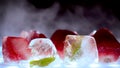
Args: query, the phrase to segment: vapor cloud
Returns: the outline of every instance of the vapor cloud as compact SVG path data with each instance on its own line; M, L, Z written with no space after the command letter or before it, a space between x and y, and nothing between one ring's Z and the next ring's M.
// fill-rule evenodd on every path
M80 34L88 34L92 32L92 31L101 27L105 27L109 28L113 32L117 39L119 39L120 37L120 32L119 28L120 24L119 23L120 21L110 13L108 13L104 12L100 6L96 6L90 9L80 6L73 6L76 8L74 8L75 13L71 13L68 9L63 15L59 16L57 14L60 8L60 7L59 3L54 3L50 8L38 10L34 9L35 8L31 5L26 5L27 3L23 0L16 0L14 3L12 0L3 5L0 9L2 15L0 19L0 24L1 22L0 29L0 38L1 40L3 36L10 35L19 35L21 31L26 30L37 30L42 33L43 33L49 37L50 37L55 30L60 29L67 29L71 30L76 31Z

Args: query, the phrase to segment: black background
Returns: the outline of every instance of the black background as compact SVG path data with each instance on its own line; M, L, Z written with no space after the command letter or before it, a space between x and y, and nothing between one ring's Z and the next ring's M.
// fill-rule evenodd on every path
M30 29L36 29L37 26L38 26L37 30L46 34L49 36L57 29L61 27L61 24L69 24L69 27L68 25L64 27L64 28L77 31L80 34L88 34L94 30L103 27L105 27L111 30L118 39L120 38L120 7L119 0L0 0L0 32L0 38L1 38L6 35L17 35L23 30L28 30L30 26ZM33 25L33 23L26 23L27 25L22 28L14 28L14 26L8 25L13 23L10 23L6 25L6 22L4 22L6 19L6 8L8 8L10 4L11 5L12 5L11 9L16 7L17 6L22 4L23 2L24 4L23 8L25 8L29 14L30 13L31 13L30 15L28 14L28 17L31 17L31 16L36 14L40 12L38 11L49 9L52 5L56 3L60 6L56 15L55 19L52 19L54 20L49 22L43 23L46 25L44 25L47 29L42 28L41 25L37 25ZM101 17L99 13L95 13L97 11L95 10L93 9L97 6L98 6L102 9L99 10L103 13L101 14L105 14L105 19ZM77 11L76 6L79 7L77 6L84 8L83 15L81 13L79 17L79 12L79 10L77 14L76 12ZM72 14L73 20L74 18L73 22L70 21L72 21L68 13ZM82 22L80 21L83 19L89 23ZM96 24L97 19L98 21L100 18L100 22L97 22ZM4 28L8 26L10 27L6 29ZM63 23L60 23L61 21L62 18ZM31 10L28 11L29 7ZM72 26L75 24L75 27ZM88 22L92 22L93 23L90 23ZM14 8L13 12L15 10ZM34 17L34 16L32 17L33 19ZM27 19L31 20L29 18ZM77 20L75 19L76 17L77 19ZM35 17L37 18L36 15ZM56 23L51 23L54 22ZM14 22L13 25L15 24ZM96 10L98 11L98 12L100 11ZM69 13L68 12L69 10ZM81 26L78 26L79 25ZM27 29L26 28L27 26Z

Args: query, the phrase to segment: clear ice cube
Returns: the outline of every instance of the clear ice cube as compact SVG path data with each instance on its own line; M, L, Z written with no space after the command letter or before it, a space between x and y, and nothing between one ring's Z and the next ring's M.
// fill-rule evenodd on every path
M40 64L36 65L34 65L34 59L36 64L36 62L39 62L41 63L42 60L42 65L44 64L43 62L47 63L45 62L50 62L50 60L46 60L45 58L49 58L53 57L56 59L49 64L47 66L45 65L45 68L56 67L62 66L61 65L63 61L62 61L57 53L56 49L54 45L50 39L46 38L39 38L32 40L29 45L29 48L31 48L32 56L30 59L30 62L31 60L33 64L31 68L37 67L41 68L39 67L43 67L38 65Z
M36 38L38 39L34 39L30 42L29 47L30 48L31 48L32 55L32 59L33 57L37 57L38 59L43 57L44 59L44 57L53 56L56 54L56 49L54 45L50 39L46 38Z
M70 66L68 65L73 65L76 66L74 65L78 66L80 65L81 66L85 66L86 68L86 65L93 63L98 61L98 53L95 39L93 37L89 36L75 35L67 35L65 41L65 45L64 43L65 47L64 51L65 53L65 60L64 58L66 65Z

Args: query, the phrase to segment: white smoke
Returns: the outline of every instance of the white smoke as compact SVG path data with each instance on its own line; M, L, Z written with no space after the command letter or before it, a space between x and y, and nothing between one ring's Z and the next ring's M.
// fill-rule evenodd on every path
M1 31L0 35L2 39L3 36L10 35L19 35L19 33L23 30L37 30L43 33L49 37L50 37L55 30L60 29L67 29L71 30L76 31L80 34L88 34L92 32L94 30L100 27L104 27L103 26L110 28L113 32L117 38L120 37L120 33L119 29L120 23L119 25L119 20L116 18L111 14L106 13L103 11L102 10L100 6L96 6L90 9L81 6L77 6L77 4L74 9L75 9L75 13L71 13L68 9L63 16L57 16L57 13L60 8L60 7L59 3L55 3L50 7L46 9L37 10L36 11L32 5L25 5L27 4L25 0L15 0L11 1L13 0L9 1L8 1L7 5L5 5L6 7L4 11L4 18L0 27L1 27Z
M3 8L0 8L0 12L1 10L3 13L3 18L0 19L0 24L1 22L0 29L0 46L1 44L2 38L5 36L10 36L12 35L17 36L19 35L21 31L26 30L37 30L44 34L48 37L50 37L55 30L60 29L68 29L73 31L77 31L80 34L88 34L92 32L94 30L100 27L104 27L103 26L110 28L114 34L117 39L119 40L120 36L120 26L119 22L120 22L114 15L104 12L100 6L96 6L90 9L81 6L77 6L77 4L74 9L75 9L75 13L71 13L68 9L63 16L57 16L57 12L59 11L60 7L59 3L55 3L50 7L46 9L35 10L35 8L31 5L27 6L25 0L16 0L16 2L13 2L12 0L10 1L6 2L8 3L4 6L4 10Z

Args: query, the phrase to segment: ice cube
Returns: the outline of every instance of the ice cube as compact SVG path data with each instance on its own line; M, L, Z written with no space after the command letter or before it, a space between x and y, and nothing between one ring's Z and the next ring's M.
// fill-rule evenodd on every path
M25 60L29 59L30 55L31 57L31 51L28 47L29 42L25 39L21 37L7 36L6 35L3 39L2 44L3 42L2 47L2 53L5 64L7 62L18 62L22 60Z
M43 34L38 32L40 31L32 30L31 30L29 31L22 31L20 35L20 37L27 39L29 42L34 39L37 38L45 38L47 37Z
M50 39L46 38L36 38L38 39L34 39L30 42L29 47L30 49L31 47L32 56L36 56L40 58L41 56L41 58L44 57L48 56L52 56L56 54L56 49L54 45Z
M78 65L85 66L87 65L85 64L90 64L94 62L97 62L98 60L98 53L95 39L93 37L89 36L75 35L67 35L65 41L65 45L64 43L65 47L64 51L65 53L65 57L66 55L65 59L65 63L69 64L67 65L72 65L74 62L74 64L80 66Z
M39 38L32 40L29 45L29 48L31 48L32 56L30 60L30 66L31 68L38 67L43 67L46 66L44 67L49 66L49 67L54 64L55 64L56 58L57 56L58 58L58 55L55 47L51 40L47 38Z

